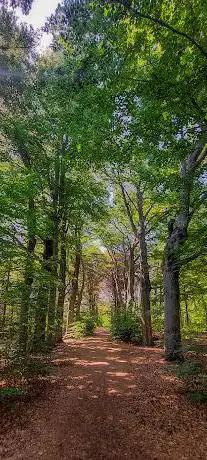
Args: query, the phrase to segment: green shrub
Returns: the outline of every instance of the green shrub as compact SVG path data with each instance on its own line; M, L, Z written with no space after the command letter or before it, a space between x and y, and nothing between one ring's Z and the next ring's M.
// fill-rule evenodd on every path
M177 377L183 378L182 377L194 376L199 375L202 371L201 363L199 361L195 361L195 360L193 361L186 361L179 366L178 367L176 371Z
M112 324L111 328L112 336L123 341L128 342L132 342L138 344L142 344L142 332L141 321L139 316L137 312L133 312L130 310L122 311L115 312L112 316Z
M77 321L72 324L71 325L69 330L67 334L68 337L72 339L78 339L84 337L85 333L85 325L84 323L80 321Z
M188 393L188 397L192 402L203 403L207 403L207 392L199 391L189 391Z
M85 336L92 336L94 332L95 326L96 325L95 322L95 318L91 316L86 316L85 319L85 323L84 321L85 326L84 333Z
M1 401L12 398L16 398L20 397L25 396L26 392L27 391L20 388L14 387L5 387L1 389L0 390L0 401Z
M95 326L96 326L94 317L88 313L84 313L82 314L81 315L80 320L73 323L70 327L69 331L67 335L70 338L75 339L79 339L86 336L92 336L94 332Z
M96 321L97 326L106 328L110 330L111 330L111 317L110 313L106 313L108 312L101 314L100 314L97 316Z

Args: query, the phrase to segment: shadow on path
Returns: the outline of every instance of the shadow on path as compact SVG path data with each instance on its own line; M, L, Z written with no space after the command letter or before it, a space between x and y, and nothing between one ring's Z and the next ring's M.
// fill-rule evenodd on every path
M7 459L81 460L138 459L204 459L207 447L205 432L207 427L205 409L188 403L180 391L180 381L165 372L165 365L161 356L161 350L136 347L131 345L114 342L106 331L100 328L93 337L76 341L67 340L57 348L52 361L53 367L44 394L33 403L26 413L27 422L6 433L2 441L2 458Z

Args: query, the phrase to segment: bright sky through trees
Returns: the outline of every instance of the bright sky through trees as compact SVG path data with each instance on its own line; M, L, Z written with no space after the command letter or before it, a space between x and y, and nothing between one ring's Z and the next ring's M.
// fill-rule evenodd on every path
M43 27L46 20L55 10L58 4L58 0L35 0L33 3L32 8L28 16L23 15L20 11L18 11L18 15L21 21L26 22L29 24L32 24L35 28L39 28ZM42 39L41 40L40 49L45 49L50 43L52 38L51 34L49 34L43 33Z

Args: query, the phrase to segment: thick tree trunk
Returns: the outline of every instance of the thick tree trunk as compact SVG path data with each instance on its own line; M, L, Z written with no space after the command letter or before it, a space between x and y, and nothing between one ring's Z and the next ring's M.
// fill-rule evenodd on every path
M180 173L181 184L180 197L180 210L176 218L176 219L170 221L168 225L169 233L166 244L165 249L164 280L165 314L165 355L168 360L177 359L183 360L183 356L181 344L180 321L180 309L179 286L179 273L182 262L180 255L180 250L187 237L187 232L189 223L195 210L190 211L190 198L194 175L196 170L203 162L207 156L207 146L201 142L191 154L186 157L181 166Z
M150 346L153 344L152 333L151 319L150 300L150 292L151 288L150 284L149 271L147 250L146 235L145 224L145 220L143 210L143 193L137 188L137 204L139 216L140 230L140 235L139 239L140 243L140 264L141 286L141 291L140 295L141 299L142 317L143 325L143 341L144 345Z
M171 256L165 258L164 277L164 287L165 309L165 355L167 360L182 359L181 332L180 331L180 299L179 276L179 266L175 264L175 260L172 262Z

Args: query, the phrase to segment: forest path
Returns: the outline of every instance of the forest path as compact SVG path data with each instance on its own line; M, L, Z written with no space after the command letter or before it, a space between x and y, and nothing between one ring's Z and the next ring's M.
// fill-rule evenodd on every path
M6 424L1 444L1 458L9 460L19 459L24 460L85 460L162 459L206 459L207 446L206 427L207 429L206 407L202 406L192 405L180 391L181 382L165 371L165 364L159 349L150 349L137 347L112 341L107 332L99 328L94 337L76 341L66 341L57 348L52 359L54 366L45 387L45 391L26 407L21 403L14 423Z

